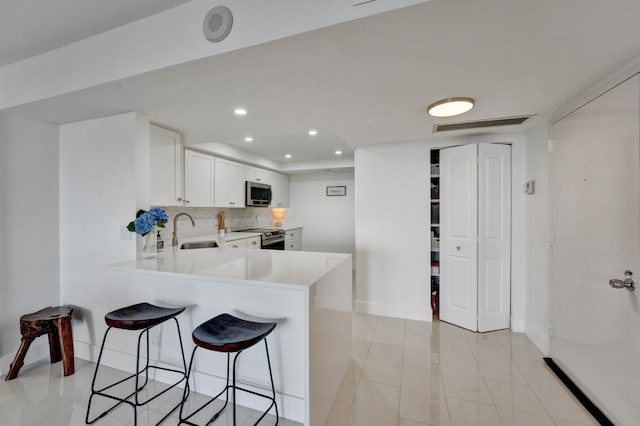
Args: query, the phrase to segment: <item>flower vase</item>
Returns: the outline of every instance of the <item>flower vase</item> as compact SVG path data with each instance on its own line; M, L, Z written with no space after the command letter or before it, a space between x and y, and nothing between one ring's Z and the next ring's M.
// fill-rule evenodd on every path
M139 236L140 243L139 247L140 249L138 257L144 259L155 258L157 255L156 232L153 230L144 235Z

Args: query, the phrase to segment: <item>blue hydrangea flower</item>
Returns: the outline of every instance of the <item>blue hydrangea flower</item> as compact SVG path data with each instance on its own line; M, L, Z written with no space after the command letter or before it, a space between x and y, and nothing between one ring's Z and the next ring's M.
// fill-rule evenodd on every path
M141 235L145 235L153 230L156 225L162 229L169 220L168 216L164 210L159 208L153 208L148 211L140 210L137 213L137 217L134 221L130 222L127 228L130 232L134 232Z
M169 219L168 216L164 210L160 208L151 208L148 213L158 222L168 222Z
M154 228L156 224L156 220L147 212L146 212L134 220L135 232L141 235L144 235L150 232Z

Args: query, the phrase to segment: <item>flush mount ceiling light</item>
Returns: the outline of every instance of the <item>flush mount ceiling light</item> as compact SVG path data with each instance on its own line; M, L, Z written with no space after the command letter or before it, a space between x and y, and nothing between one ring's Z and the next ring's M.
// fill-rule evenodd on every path
M446 117L450 117L462 114L471 110L474 106L475 102L472 98L464 97L454 97L440 100L430 105L427 109L429 115L441 118Z
M342 155L342 151L338 150L336 152L335 150L335 155Z
M313 129L310 129L308 132L309 135L314 136L318 134L317 130Z
M245 142L249 143L253 142L254 138L253 140L253 137L246 137L244 138Z
M293 157L292 156L291 154L287 154L286 153L285 158L289 159Z
M235 114L239 116L243 116L247 114L247 110L243 108L236 108L234 111Z

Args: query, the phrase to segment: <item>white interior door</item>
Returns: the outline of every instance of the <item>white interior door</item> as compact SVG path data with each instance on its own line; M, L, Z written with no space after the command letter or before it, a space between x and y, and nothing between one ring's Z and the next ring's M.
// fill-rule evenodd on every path
M474 144L440 150L440 220L441 224L440 271L440 319L471 330L477 331L477 292L478 260L477 229L477 163L478 147Z
M609 287L609 279L625 279L624 270L633 271L633 280L637 282L640 275L640 124L640 77L636 75L553 124L552 185L552 223L553 229L551 307L553 334L550 341L550 355L616 425L638 425L640 420L640 290L631 291Z
M510 145L490 144L478 144L478 326L477 330L481 332L510 328L511 246L511 175Z

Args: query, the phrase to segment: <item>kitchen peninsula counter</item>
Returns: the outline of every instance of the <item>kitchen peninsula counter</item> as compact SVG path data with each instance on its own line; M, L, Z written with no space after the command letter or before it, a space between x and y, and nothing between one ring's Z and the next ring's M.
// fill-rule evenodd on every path
M92 309L94 336L89 353L95 353L95 348L106 327L100 320L109 310L143 301L163 305L187 306L187 310L179 316L187 357L192 348L191 331L201 323L223 312L245 318L278 322L275 332L268 338L279 410L283 417L309 425L324 425L351 358L351 327L352 277L351 254L221 248L182 250L171 247L156 258L132 260L107 266L113 287L100 309ZM195 392L213 395L224 386L226 357L205 351L197 351L202 360L196 363ZM270 387L263 347L257 346L244 352L240 358L239 380L260 391ZM162 328L162 338L152 351L162 363L176 365L180 363L179 351L176 347L175 332L167 326ZM109 349L114 353L112 367L131 370L135 345L127 335L123 340L111 343ZM264 405L264 400L239 393L237 403L260 410Z

